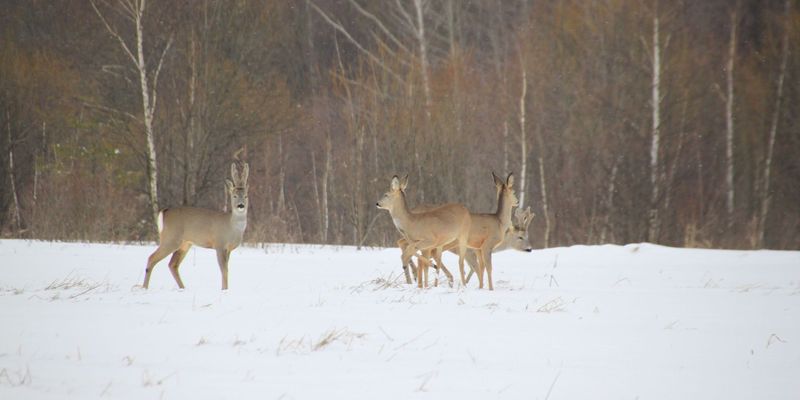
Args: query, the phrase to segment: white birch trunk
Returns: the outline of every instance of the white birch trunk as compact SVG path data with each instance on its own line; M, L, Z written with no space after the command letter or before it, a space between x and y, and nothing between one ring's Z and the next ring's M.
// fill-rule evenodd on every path
M146 156L147 162L148 192L153 220L153 222L157 225L159 209L158 200L158 175L155 144L153 128L154 104L155 97L151 103L147 69L144 54L142 17L145 9L146 0L140 0L137 5L134 16L136 35L137 59L136 66L139 73L143 108L147 150Z
M189 59L189 64L190 72L188 94L189 100L188 111L189 122L185 140L185 160L184 183L184 205L194 205L195 193L195 167L194 163L195 155L195 138L197 134L196 102L197 82L197 77L198 73L197 68L196 45L196 40L193 32L191 37Z
M503 124L503 172L509 171L508 137L509 131L509 125L506 119Z
M154 228L157 223L159 210L158 201L158 175L153 124L157 98L157 86L158 76L163 63L164 57L170 48L172 40L169 41L163 50L159 62L151 77L148 70L144 54L144 31L142 20L146 6L146 0L139 0L120 4L116 11L134 23L136 47L134 53L119 33L111 26L97 7L94 1L91 1L91 5L106 28L117 40L124 51L136 68L139 76L143 110L143 120L146 138L146 163L148 192ZM152 77L152 87L149 85Z
M12 225L17 232L21 229L21 220L19 198L17 191L15 179L14 168L13 145L10 113L6 110L7 131L8 139L8 175L13 203L13 208L11 218Z
M660 192L660 166L659 162L660 142L660 106L661 98L660 91L661 69L659 34L659 19L657 13L653 19L652 54L652 129L650 155L650 170L651 192L649 218L648 241L653 242L658 241L659 226L658 203Z
M417 21L415 34L418 42L421 72L422 76L423 89L425 98L425 109L426 115L430 120L431 114L432 103L429 79L429 64L427 56L427 45L425 35L425 30L423 10L424 5L422 0L415 0L413 1L416 14L416 19Z
M519 103L520 144L520 179L519 194L519 208L522 209L525 203L526 183L527 159L526 119L526 104L527 82L527 77L523 59L521 61L521 93ZM542 156L540 155L540 168ZM542 149L540 147L539 152L541 154Z
M736 52L737 9L731 15L731 22L730 37L727 66L726 68L727 78L726 113L726 153L725 157L726 169L726 201L727 223L730 228L733 223L733 218L735 194L734 181L734 122L733 118L734 96L733 78Z
M328 190L328 184L329 178L332 168L332 144L329 131L326 137L326 155L325 166L322 178L321 197L323 218L322 225L322 236L321 236L323 243L327 243L328 238L329 222Z
M540 179L540 185L542 201L543 212L545 220L544 248L549 248L549 242L551 226L549 213L549 209L547 197L546 181L545 177L543 157L540 155L538 158L539 171Z
M784 28L781 61L777 83L776 101L771 120L767 151L764 165L763 178L763 186L761 192L761 202L760 213L758 222L757 243L757 247L763 247L766 226L766 222L772 197L770 191L770 182L771 166L773 158L774 148L779 120L780 110L782 102L783 88L788 58L789 48L789 28L787 19L787 23ZM790 14L791 0L785 0L785 14L788 19Z

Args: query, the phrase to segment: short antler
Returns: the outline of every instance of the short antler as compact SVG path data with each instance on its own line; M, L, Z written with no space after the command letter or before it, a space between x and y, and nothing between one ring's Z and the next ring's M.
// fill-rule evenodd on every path
M238 171L236 166L235 162L231 164L231 177L234 184L234 185L239 186L240 181Z
M246 187L249 174L249 165L245 162L243 165L242 173L240 176L235 162L231 164L231 175L233 183L236 187Z
M241 178L241 186L246 188L249 175L249 164L245 162L243 168L243 170Z

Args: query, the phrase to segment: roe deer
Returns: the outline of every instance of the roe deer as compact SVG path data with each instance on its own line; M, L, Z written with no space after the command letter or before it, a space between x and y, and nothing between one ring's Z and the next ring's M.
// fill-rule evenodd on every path
M494 253L512 249L517 251L532 252L532 245L530 242L528 231L529 226L535 215L531 211L529 206L524 212L520 209L515 209L513 226L506 233L503 241L491 251ZM477 269L479 263L474 251L469 251L465 257L465 260L471 269L466 278L466 282L469 282L473 274ZM447 250L452 252L452 248Z
M472 249L468 249L468 251L465 255L465 259L471 269L467 278L467 283L478 266L477 259ZM417 266L414 265L413 261L408 262L410 263L401 265L408 284L412 283L409 273L409 266L412 270L416 270ZM422 204L415 207L412 212L418 213L433 210L441 205ZM408 243L408 241L404 238L400 238L397 242L398 247L401 249L401 255ZM500 191L502 186L495 182L496 194L496 202L499 202ZM437 271L437 286L438 284L438 265L432 265ZM426 258L430 258L432 254L428 253L423 255ZM449 251L454 252L451 245ZM425 268L429 267L427 264Z
M413 255L418 251L431 251L437 264L445 273L452 285L453 277L441 261L441 253L444 246L452 242L457 246L459 258L459 268L463 271L464 258L471 220L469 211L461 204L446 204L430 210L421 212L412 212L408 209L404 193L408 180L408 176L404 177L402 181L395 175L391 182L390 190L377 202L377 207L389 211L395 225L404 237L408 243L402 254L403 265L407 265ZM423 272L427 273L427 269L417 268L417 280L419 289L423 287Z
M512 228L507 231L504 240L491 252L495 253L507 250L514 250L528 252L532 252L532 245L530 241L528 230L529 226L535 215L528 206L524 212L520 209L516 209L514 213L514 220ZM470 268L469 272L466 277L466 283L469 283L474 272L478 270L479 262L474 249L469 249L465 256L465 261ZM403 250L405 248L407 241L401 238L398 242L398 246ZM452 248L447 248L446 251L455 252ZM404 271L407 271L408 266L404 266ZM412 261L411 266L414 267Z
M493 282L491 277L492 269L491 255L506 239L507 234L512 230L511 210L519 203L512 188L513 184L513 174L509 174L505 182L492 172L492 174L498 193L498 202L497 211L492 214L471 214L471 223L467 246L475 251L478 267L479 288L483 288L483 271L487 271L489 282L489 290L493 290ZM422 252L422 257L418 257L418 264L417 268L427 270L431 253ZM462 284L466 285L467 279L465 278L463 266L460 265ZM454 244L450 243L442 248L448 250L452 249ZM404 266L409 262L404 259ZM432 256L438 256L433 251ZM400 240L399 245L403 245Z
M195 245L216 250L218 263L222 274L222 290L228 290L228 263L231 251L241 244L247 221L248 198L247 193L247 181L250 167L245 163L240 177L235 163L231 165L231 180L226 180L227 189L231 202L231 211L225 212L193 207L181 207L162 210L159 215L159 247L148 258L143 287L147 289L154 266L168 255L173 254L169 262L169 268L180 289L184 288L178 269L191 246Z
M514 180L513 173L509 173L504 183L496 174L492 173L495 184L501 188L496 212L491 214L475 214L471 215L473 223L470 229L468 247L475 249L479 261L478 276L480 289L484 287L483 276L485 271L487 274L489 290L493 290L492 267L492 252L505 238L506 233L512 226L512 208L518 206L518 200L513 190L513 184ZM462 280L466 285L463 268L461 272Z

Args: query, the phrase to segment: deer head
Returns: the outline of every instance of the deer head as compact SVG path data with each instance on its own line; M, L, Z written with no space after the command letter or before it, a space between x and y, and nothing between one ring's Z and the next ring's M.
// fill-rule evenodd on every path
M226 180L227 187L231 202L232 212L236 214L246 214L248 206L247 183L249 172L249 165L244 163L242 174L240 176L237 170L236 163L231 163L231 176L232 180Z

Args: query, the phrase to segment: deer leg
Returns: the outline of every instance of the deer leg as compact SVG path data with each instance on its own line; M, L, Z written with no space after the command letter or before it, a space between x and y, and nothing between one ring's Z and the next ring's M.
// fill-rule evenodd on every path
M143 286L146 290L149 286L149 283L151 276L152 271L154 267L158 262L162 260L168 255L178 248L178 246L168 246L164 244L160 244L159 246L148 258Z
M174 252L169 262L169 267L173 277L178 285L179 289L184 289L184 285L179 274L179 267L181 263L185 257L188 253L189 248L191 247L191 243L187 242L184 242L179 249Z
M484 271L487 274L489 290L493 290L492 275L492 259L491 261L492 254L491 247L485 244L481 249L482 255L482 264L480 267L479 277L481 282L481 288L483 288L483 281Z
M420 251L417 257L418 269L421 270L422 278L422 287L429 287L429 282L428 278L429 276L429 271L432 265L431 258L430 250L426 250L424 251Z
M419 250L423 249L428 250L436 244L430 240L421 240L410 244L404 249L402 258L404 265L408 264L412 256ZM423 253L421 256L418 256L417 277L418 288L423 288L423 272L427 273L426 269L430 263L430 260ZM424 258L425 262L421 262Z
M408 243L402 250L401 260L404 267L410 265L411 265L413 270L413 263L411 263L411 258L417 251L417 247L412 243ZM414 270L416 277L418 288L422 288L422 275L421 277L423 263L418 256L418 260L416 268Z
M478 257L476 255L476 250L468 250L465 256L465 260L469 266L470 269L466 277L466 282L465 284L469 282L471 278L477 270L479 263Z
M480 249L476 249L475 252L478 259L478 269L476 270L476 274L478 277L479 284L479 288L484 288L484 283L485 253Z
M423 257L426 257L424 261L419 261L420 259L418 258L418 262L423 262L424 266L422 270L423 271L424 279L423 286L427 288L428 286L429 288L429 272L431 265L430 261L430 257L425 255L423 251Z
M217 255L219 266L221 271L222 279L222 290L228 290L228 262L230 254L230 251L226 249L217 249Z
M409 270L409 262L403 262L402 264L403 272L405 276L407 284L412 284L411 274ZM403 253L409 242L402 238L396 242L401 251L401 263L403 260ZM416 267L412 264L410 266L412 270Z
M452 288L453 284L453 276L443 263L441 259L442 252L442 248L436 248L433 253L434 258L437 264L441 269L444 273L448 279L449 284Z

